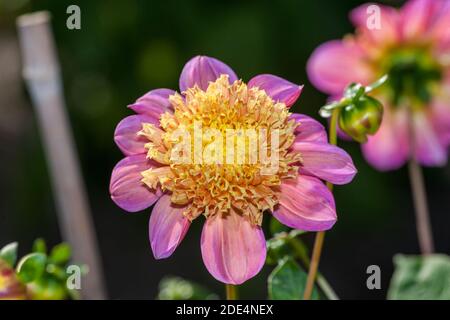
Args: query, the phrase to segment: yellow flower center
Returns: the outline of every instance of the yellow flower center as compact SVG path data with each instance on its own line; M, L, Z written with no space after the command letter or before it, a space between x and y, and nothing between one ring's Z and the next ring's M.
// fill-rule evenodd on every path
M296 177L298 169L295 165L300 159L300 155L289 150L295 138L294 133L297 123L289 118L290 114L285 104L276 102L263 91L257 88L249 88L241 80L230 84L226 75L222 75L204 91L198 87L190 88L183 95L175 94L169 98L174 110L163 114L160 119L160 128L146 122L140 134L146 137L149 141L146 145L147 157L161 163L162 167L154 168L142 172L143 183L153 189L159 186L165 191L170 191L172 203L186 206L185 215L191 220L202 214L208 217L220 214L227 214L231 209L248 217L252 223L261 225L264 210L272 210L278 202L278 188L282 180Z

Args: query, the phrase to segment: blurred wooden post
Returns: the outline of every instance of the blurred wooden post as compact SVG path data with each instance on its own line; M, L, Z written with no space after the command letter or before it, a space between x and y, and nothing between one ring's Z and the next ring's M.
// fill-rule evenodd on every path
M85 192L69 123L66 112L59 67L54 41L50 25L50 14L46 12L38 12L18 17L17 24L23 62L23 73L35 110L46 154L54 194L57 204L59 223L63 239L73 247L73 260L80 263L86 263L89 267L89 272L82 280L82 296L86 299L104 299L105 295L99 255L94 230L87 199Z

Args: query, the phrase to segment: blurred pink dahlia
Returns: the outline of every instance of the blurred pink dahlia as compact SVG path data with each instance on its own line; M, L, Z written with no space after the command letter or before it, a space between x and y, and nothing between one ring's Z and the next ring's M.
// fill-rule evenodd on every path
M204 262L209 272L218 280L230 284L240 284L257 274L265 263L266 243L261 227L263 212L270 212L280 221L289 227L313 231L330 229L336 221L334 198L322 180L342 185L351 181L356 172L350 156L342 150L327 143L326 133L322 125L307 116L289 113L289 107L294 104L301 92L301 87L273 75L258 75L246 84L239 80L231 68L216 59L204 56L196 56L183 67L179 82L180 93L167 89L151 90L129 107L138 114L124 118L118 125L115 132L115 142L126 157L113 168L110 186L111 197L118 206L129 212L141 211L155 204L149 222L149 239L155 259L167 258L172 254L185 235L192 221L202 214L206 219L201 236L201 249ZM278 156L277 171L265 171L267 164L258 160L254 162L177 162L172 156L178 152L178 140L174 138L174 133L181 130L190 134L196 130L196 125L214 129L224 141L229 129L262 129L279 133L276 148ZM189 141L189 148L195 148L196 143L206 149L213 143L210 136L204 135ZM235 150L247 159L252 156L248 147ZM258 147L274 150L272 140L267 140ZM189 157L192 161L197 155L195 149Z
M423 165L430 166L443 166L447 160L447 149L450 142L450 0L410 0L401 9L375 4L365 4L353 10L350 15L351 20L356 27L356 34L347 36L342 40L327 42L316 49L308 63L308 72L310 79L315 86L334 98L338 97L350 82L359 82L366 85L386 74L390 77L385 85L373 93L374 97L382 101L385 107L383 120L379 131L373 136L369 137L368 142L362 145L362 150L367 161L379 170L391 170L401 167L408 159L413 158Z

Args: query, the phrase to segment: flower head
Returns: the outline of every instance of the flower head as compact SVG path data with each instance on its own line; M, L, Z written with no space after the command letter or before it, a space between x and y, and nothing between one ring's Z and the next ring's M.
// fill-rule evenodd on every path
M363 5L353 10L350 17L356 28L356 34L346 37L341 41L331 41L320 46L313 54L308 63L308 71L310 79L318 88L334 97L340 95L346 86L353 81L366 85L388 73L389 78L386 84L373 92L373 96L382 102L385 107L383 120L379 131L362 146L365 157L375 168L382 170L395 169L403 165L412 156L423 165L434 166L444 165L447 160L447 148L450 142L450 0L410 0L399 10L387 6L370 4ZM379 19L378 23L373 23L374 19Z
M126 211L139 211L155 204L149 222L150 241L154 256L158 259L170 256L182 240L193 220L202 215L206 218L202 234L201 247L204 263L211 274L223 283L239 284L256 275L265 263L266 245L261 226L264 213L269 212L284 224L294 228L313 231L330 229L336 220L334 199L322 180L342 185L351 181L356 172L351 159L344 151L327 143L326 133L321 124L306 116L289 112L289 108L301 94L301 87L273 75L259 75L244 84L226 64L212 58L198 55L187 63L180 76L180 93L166 89L152 90L129 107L138 114L127 117L118 124L115 134L115 141L126 157L117 164L112 173L110 190L113 201Z

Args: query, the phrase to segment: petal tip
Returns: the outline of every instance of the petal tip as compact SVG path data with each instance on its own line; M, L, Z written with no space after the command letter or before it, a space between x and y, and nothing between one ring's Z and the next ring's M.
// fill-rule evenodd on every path
M171 205L170 195L164 194L157 202L152 211L149 221L149 240L153 255L157 260L167 258L172 255L172 254L184 238L190 225L190 221L183 215L184 207L175 207Z
M217 59L204 55L197 55L189 60L183 68L180 76L179 83L180 90L183 92L197 84L202 90L206 90L210 82L214 81L223 74L227 74L229 77L230 84L237 80L237 76L233 70L228 65Z
M291 82L275 75L269 74L261 74L252 78L248 83L248 87L256 87L260 89L265 91L273 100L283 103L288 107L292 106L296 102L300 95L303 89L303 85L298 85Z
M151 247L153 255L153 256L156 260L160 260L165 259L171 256L174 250L158 250L158 245L151 241Z
M122 209L129 212L136 212L144 210L154 204L161 197L161 189L151 190L141 183L141 172L151 167L153 165L146 159L146 155L138 155L128 156L117 163L112 172L109 188L110 195L114 203Z
M224 218L213 218L206 221L202 231L201 242L201 250L204 263L210 274L216 279L224 283L237 285L243 283L258 274L265 262L266 256L266 244L263 233L260 227L252 226L247 219L234 213Z

